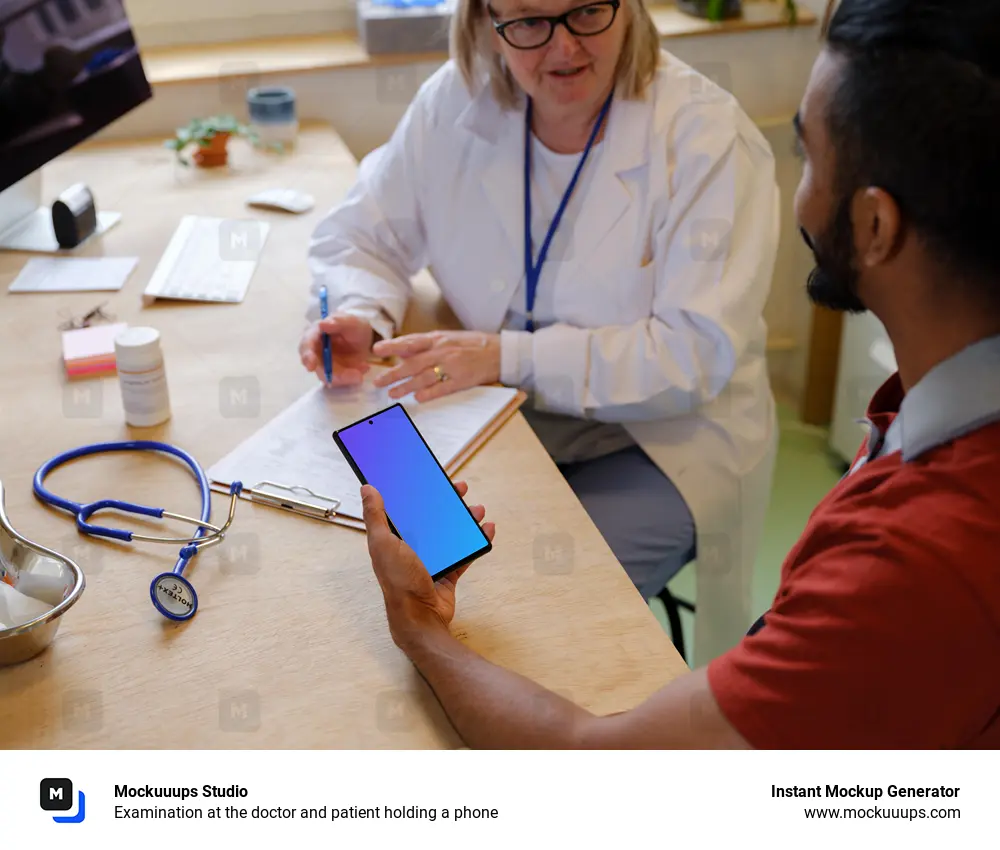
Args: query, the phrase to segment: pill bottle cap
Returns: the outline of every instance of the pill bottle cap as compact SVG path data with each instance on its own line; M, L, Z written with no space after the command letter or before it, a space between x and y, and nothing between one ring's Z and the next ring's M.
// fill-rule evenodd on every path
M129 372L139 372L156 368L162 364L162 356L160 344L160 333L156 329L145 327L130 327L120 333L115 340L116 364L120 371Z

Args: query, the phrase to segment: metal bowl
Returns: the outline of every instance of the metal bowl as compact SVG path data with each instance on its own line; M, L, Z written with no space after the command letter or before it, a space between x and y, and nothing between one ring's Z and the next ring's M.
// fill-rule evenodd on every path
M61 555L26 539L13 528L5 512L3 485L0 481L0 579L24 595L53 606L51 610L29 621L11 628L0 628L0 666L12 665L31 659L48 647L57 633L62 615L79 600L85 587L84 573L77 564Z

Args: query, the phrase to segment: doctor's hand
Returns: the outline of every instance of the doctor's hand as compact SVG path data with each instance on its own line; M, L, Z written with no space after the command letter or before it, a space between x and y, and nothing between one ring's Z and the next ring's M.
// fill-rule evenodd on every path
M327 318L313 323L304 333L299 346L300 359L306 369L316 374L325 385L326 379L323 357L323 333L329 334L330 338L333 368L332 386L353 386L361 383L371 366L367 361L371 354L375 334L368 321L357 316L341 313L334 313Z
M456 611L456 583L468 567L463 567L435 582L413 550L393 533L388 524L381 495L370 485L364 485L361 490L369 552L376 577L383 593L390 631L396 645L405 652L412 650L430 631L447 631ZM491 543L495 535L495 525L484 521L485 507L478 505L470 508ZM463 499L469 489L465 482L457 482L454 486Z
M390 391L391 398L400 398L414 391L417 402L424 402L475 386L496 383L500 380L501 357L500 335L470 331L435 331L429 333L411 334L376 343L372 351L379 357L399 357L403 362L375 379L376 386L383 387L402 382Z

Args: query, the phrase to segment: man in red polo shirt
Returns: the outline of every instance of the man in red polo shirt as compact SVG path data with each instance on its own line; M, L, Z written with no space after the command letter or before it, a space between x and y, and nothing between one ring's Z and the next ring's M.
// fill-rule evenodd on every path
M894 346L900 372L878 391L869 408L870 436L849 473L820 504L784 564L777 596L740 645L703 668L676 679L636 709L601 718L486 660L450 635L456 579L433 583L413 552L390 532L377 491L363 487L370 555L384 596L391 633L430 685L458 732L471 747L535 747L1000 748L1000 106L1000 2L988 0L844 0L832 20L795 122L806 164L796 200L797 217L818 264L807 286L814 302L849 312L871 311L883 321Z

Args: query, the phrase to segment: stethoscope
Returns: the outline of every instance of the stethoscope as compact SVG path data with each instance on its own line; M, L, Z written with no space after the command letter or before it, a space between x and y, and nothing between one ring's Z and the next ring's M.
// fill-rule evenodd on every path
M196 614L199 599L193 585L183 574L191 559L203 549L222 542L233 521L236 506L242 487L241 482L233 482L230 488L231 501L227 520L221 528L211 524L211 492L209 482L203 469L191 455L179 448L162 442L140 440L92 444L62 453L43 464L34 475L33 489L35 496L44 503L75 515L78 530L84 534L129 542L140 541L174 544L182 544L178 559L172 571L161 573L154 578L150 586L150 595L153 606L165 617L175 621L188 620ZM104 499L85 504L78 503L55 495L44 486L45 478L55 469L78 458L118 451L144 451L172 455L186 464L199 484L202 500L200 520L157 508L111 499ZM131 531L94 525L88 520L100 510L113 510L150 517L171 519L197 526L198 530L192 538L142 535Z

